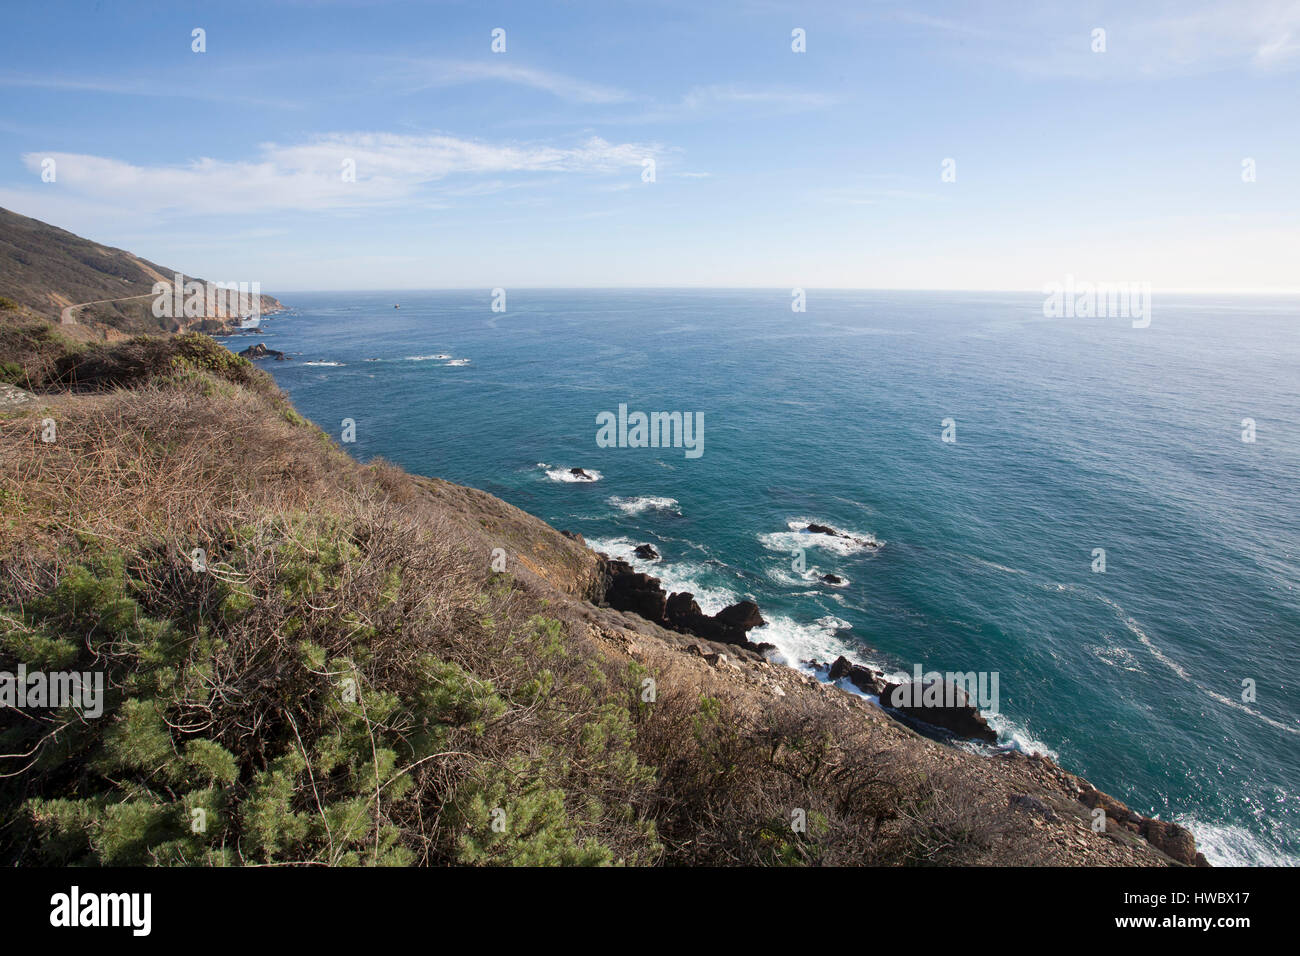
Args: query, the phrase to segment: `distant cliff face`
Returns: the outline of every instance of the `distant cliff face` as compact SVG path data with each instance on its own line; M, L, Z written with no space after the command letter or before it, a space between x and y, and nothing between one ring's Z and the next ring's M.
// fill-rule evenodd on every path
M174 284L178 270L161 266L120 249L105 246L42 222L0 208L0 296L53 320L98 326L126 333L171 332L192 328L215 332L221 323L204 325L203 320L215 317L177 314L160 318L153 308L156 283ZM273 297L262 295L259 308L264 314L282 307ZM250 311L253 303L244 301L242 311Z

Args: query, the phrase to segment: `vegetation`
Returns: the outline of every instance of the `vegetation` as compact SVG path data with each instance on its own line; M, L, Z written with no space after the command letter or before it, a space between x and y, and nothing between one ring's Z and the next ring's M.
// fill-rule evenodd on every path
M50 333L8 328L24 379L45 390L75 385L81 393L0 415L0 672L26 667L104 673L104 715L93 720L71 711L0 711L0 861L9 864L503 865L790 864L1002 862L1027 851L1007 826L1007 813L957 769L936 771L821 694L764 699L704 680L685 654L632 663L598 642L561 590L580 595L586 571L558 562L562 585L522 570L492 572L489 552L501 541L520 551L565 550L570 563L595 561L556 533L477 493L454 493L382 463L359 465L295 413L266 375L199 334L74 348ZM55 443L38 438L45 417L58 425Z

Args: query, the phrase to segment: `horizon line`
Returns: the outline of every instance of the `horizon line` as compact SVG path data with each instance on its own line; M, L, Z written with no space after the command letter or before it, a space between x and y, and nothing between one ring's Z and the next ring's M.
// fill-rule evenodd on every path
M334 292L345 293L478 292L498 288L523 291L782 291L787 293L794 288L820 292L903 292L969 294L1047 294L1044 290L1035 288L947 288L925 287L760 285L747 286L663 285L472 285L436 286L392 286L284 289L281 294ZM1280 296L1300 296L1300 289L1153 288L1150 294L1171 295Z

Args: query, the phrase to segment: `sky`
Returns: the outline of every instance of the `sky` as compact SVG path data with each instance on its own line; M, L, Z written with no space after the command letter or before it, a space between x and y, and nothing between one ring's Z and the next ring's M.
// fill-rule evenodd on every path
M411 2L303 0L42 3L8 4L0 44L0 205L209 280L260 282L264 291L529 287L752 287L1042 290L1051 281L1148 282L1157 290L1300 293L1300 0L1026 3L796 2Z

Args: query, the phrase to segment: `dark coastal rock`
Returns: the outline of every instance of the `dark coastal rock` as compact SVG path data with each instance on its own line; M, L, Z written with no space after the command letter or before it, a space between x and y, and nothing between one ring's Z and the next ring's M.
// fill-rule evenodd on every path
M873 548L878 547L878 543L869 538L864 538L841 531L829 526L816 523L810 523L802 530L807 533L819 534L852 541L860 545Z
M633 552L637 557L647 560L655 560L660 558L659 554L652 545L646 543L636 547Z
M841 656L830 666L829 679L835 681L846 678L861 691L870 695L879 696L890 686L884 679L882 673L862 665L856 664Z
M629 611L665 628L722 643L732 644L754 651L772 649L771 645L759 645L748 640L748 631L766 624L755 602L745 601L726 607L713 616L705 615L690 592L666 593L658 579L634 570L627 562L605 557L604 600L607 605L621 611Z
M830 573L821 574L821 580L826 583L834 585L838 585L843 583L843 578L837 575Z
M899 685L887 683L880 702L903 715L949 731L961 737L995 743L998 737L977 708L969 703L965 693L961 688L945 680L927 680L920 683L909 681ZM944 703L926 705L925 700L926 691L941 684L938 690L929 691L939 695L941 701L953 701L951 705Z
M687 623L704 616L690 591L670 594L666 601L665 616L670 622L679 623Z
M594 477L581 468L575 467L569 469L571 475L575 476L581 480L590 481L596 480Z
M815 523L811 523L804 529L806 532L822 534L837 537L848 537L848 536L831 527Z
M584 547L586 547L585 539L582 534L569 531L561 531L562 535L576 542Z
M252 346L239 352L239 356L252 360L268 358L273 358L278 361L282 361L286 359L286 355L281 351L267 348L264 343L260 342Z
M715 615L715 619L724 626L748 630L765 624L757 604L751 601L745 600L738 603L724 608Z
M239 354L243 357L253 360L271 358L281 362L287 356L281 351L268 348L264 343L260 342L248 348L243 350Z
M667 597L658 579L636 571L624 561L613 560L608 562L606 573L605 601L611 606L619 610L629 611L657 623L666 620Z

